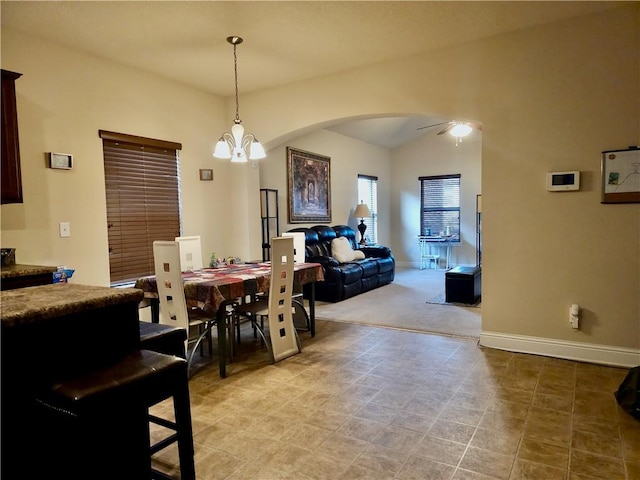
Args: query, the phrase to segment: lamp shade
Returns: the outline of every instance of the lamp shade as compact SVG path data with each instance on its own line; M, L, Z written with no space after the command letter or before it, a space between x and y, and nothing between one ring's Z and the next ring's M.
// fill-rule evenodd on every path
M358 204L354 211L353 215L354 217L363 218L369 218L372 216L370 211L367 205L363 203L359 203L361 204Z

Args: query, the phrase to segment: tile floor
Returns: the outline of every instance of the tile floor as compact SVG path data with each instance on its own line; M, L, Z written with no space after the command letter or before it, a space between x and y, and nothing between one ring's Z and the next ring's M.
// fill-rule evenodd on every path
M266 354L247 332L243 337L243 351L225 379L218 378L216 360L201 367L190 380L197 479L289 479L293 480L424 479L486 480L491 479L640 480L640 423L619 408L613 395L627 370L480 348L474 340L332 322L318 322L316 338L302 332L303 353L269 366ZM176 448L170 447L155 456L154 466L178 478ZM170 402L154 408L155 413L171 414Z

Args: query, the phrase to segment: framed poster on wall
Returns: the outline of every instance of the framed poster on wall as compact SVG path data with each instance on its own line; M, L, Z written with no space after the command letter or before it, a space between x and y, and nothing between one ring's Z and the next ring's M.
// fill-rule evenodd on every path
M295 149L287 146L288 199L288 211L289 223L331 223L330 172L330 157Z
M640 149L636 147L623 150L602 151L602 164L601 168L602 176L602 198L601 203L640 203Z

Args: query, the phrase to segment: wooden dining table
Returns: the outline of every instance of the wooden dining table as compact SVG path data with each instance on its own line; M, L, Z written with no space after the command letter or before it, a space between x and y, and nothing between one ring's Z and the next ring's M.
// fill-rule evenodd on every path
M226 320L227 306L246 296L262 292L268 292L271 273L271 262L257 262L253 263L232 264L211 268L182 272L182 276L187 306L197 307L216 316L217 324L219 355L219 371L222 378L226 377ZM324 280L323 267L317 263L296 263L294 267L294 289L311 283L309 300L309 328L311 336L315 336L315 282ZM134 287L143 290L145 298L149 299L152 307L152 322L159 322L159 305L156 281L156 276L152 275L139 278Z

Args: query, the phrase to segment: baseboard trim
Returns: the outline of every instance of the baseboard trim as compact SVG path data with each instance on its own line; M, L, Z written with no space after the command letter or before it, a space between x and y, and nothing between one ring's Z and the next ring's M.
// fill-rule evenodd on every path
M640 365L640 349L635 349L595 344L575 342L511 334L504 334L495 332L481 331L479 345L486 347L520 353L533 354L577 361L620 367L630 368Z

